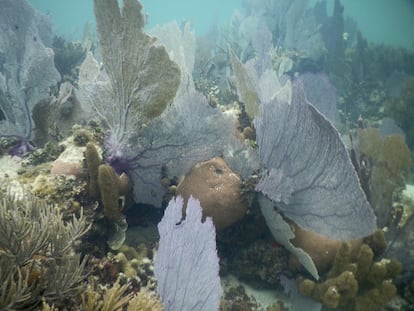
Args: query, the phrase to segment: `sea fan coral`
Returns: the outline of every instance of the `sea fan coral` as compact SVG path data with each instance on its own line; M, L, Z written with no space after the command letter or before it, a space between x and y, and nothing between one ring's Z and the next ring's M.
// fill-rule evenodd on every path
M182 176L196 163L224 153L225 146L235 143L234 135L235 123L232 118L224 116L222 112L209 106L206 98L194 90L191 73L194 57L195 40L187 25L182 35L178 27L171 29L177 39L175 50L182 53L173 57L180 62L180 68L170 59L165 49L157 40L146 35L143 30L144 20L139 2L134 0L124 1L124 6L121 12L116 1L96 0L95 7L100 43L103 49L104 71L89 53L80 71L79 94L85 106L89 104L110 130L104 142L105 159L119 174L124 172L129 175L134 185L134 198L136 202L160 206L165 192L160 182L163 170L170 176Z
M94 62L93 57L90 53L80 70L79 94L84 105L84 109L98 114L109 128L108 156L116 155L116 150L125 143L152 119L160 115L172 100L177 90L180 80L180 71L177 65L169 58L168 54L163 46L156 45L156 39L147 35L144 31L145 17L141 12L142 6L139 1L131 0L123 1L123 6L120 10L117 0L95 0L94 4L97 28L104 66L103 70Z
M165 211L164 217L158 225L160 236L159 248L154 265L154 273L157 279L157 290L167 310L171 311L192 310L218 310L222 290L218 273L219 267L215 239L215 230L212 220L208 217L202 224L202 209L198 200L190 197L187 204L186 217L182 219L183 198L179 197L171 200Z
M36 11L24 0L5 0L1 2L0 19L0 57L1 61L0 68L0 137L14 137L19 143L9 152L14 155L22 155L33 148L29 142L33 134L32 110L37 103L48 96L50 87L54 85L61 78L54 66L52 49L48 47L51 43L51 25L47 17Z

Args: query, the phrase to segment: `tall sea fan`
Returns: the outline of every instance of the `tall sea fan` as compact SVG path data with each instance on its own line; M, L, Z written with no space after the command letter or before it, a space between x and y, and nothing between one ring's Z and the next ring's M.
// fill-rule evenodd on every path
M282 87L276 72L270 68L261 71L255 70L254 61L242 64L235 55L231 54L236 79L242 100L254 98L249 104L257 105L258 115L253 116L259 154L260 170L260 178L254 190L262 193L261 208L268 225L276 240L298 256L299 260L315 278L318 278L317 272L309 257L293 247L290 241L294 235L289 229L289 225L283 225L284 220L280 214L294 222L302 228L336 239L343 240L355 239L370 235L376 228L376 218L360 186L358 177L340 135L331 122L308 101L301 82L288 80Z
M33 137L33 127L32 110L39 101L49 96L50 88L58 82L60 77L54 65L53 56L53 51L50 47L52 33L50 21L47 17L33 9L25 0L0 0L0 23L0 137L11 137L18 140L18 144L9 152L13 155L22 155L32 148L30 141Z
M172 176L184 175L195 163L224 153L225 147L229 144L236 145L234 136L235 124L233 119L224 115L220 110L209 106L205 97L194 89L191 74L193 66L195 39L187 26L184 35L178 27L172 28L171 36L175 36L176 49L180 54L170 52L171 57L178 61L178 65L170 59L166 50L158 40L145 34L143 30L144 18L140 11L142 7L137 0L127 0L123 2L123 8L120 12L117 0L95 0L95 9L99 38L102 48L103 68L101 68L90 53L81 68L79 82L79 96L82 102L87 105L85 109L95 113L100 117L109 129L105 142L105 159L119 173L124 172L129 175L134 185L134 198L136 202L160 206L165 191L160 182L162 171Z

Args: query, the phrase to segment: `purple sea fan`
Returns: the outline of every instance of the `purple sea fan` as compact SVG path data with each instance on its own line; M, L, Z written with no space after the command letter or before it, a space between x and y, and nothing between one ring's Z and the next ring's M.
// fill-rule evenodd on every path
M104 65L102 68L90 53L80 68L78 97L83 104L85 110L96 114L109 129L104 144L105 159L118 173L127 172L134 186L133 193L135 202L149 204L160 208L166 190L161 184L162 171L167 172L169 177L181 177L196 163L220 155L224 155L226 147L231 145L234 151L242 144L237 145L234 133L236 129L234 118L223 114L220 110L210 106L205 97L194 89L191 72L193 67L195 40L187 26L184 34L176 34L179 54L170 52L179 63L178 65L170 59L167 52L157 39L151 37L144 33L145 18L141 12L141 4L135 0L124 0L121 11L116 0L95 0L95 12Z
M77 93L86 114L96 114L108 129L106 156L114 160L123 158L123 149L127 148L128 142L133 140L134 136L153 119L159 116L172 101L178 88L180 80L180 71L177 64L171 61L164 47L156 44L156 38L150 37L144 32L145 18L141 12L142 6L138 0L124 0L121 9L116 0L95 0L94 5L97 27L103 62L103 66L99 65L90 52L79 70L79 89Z
M187 204L186 218L182 220L183 197L178 197L169 202L162 219L158 226L160 237L159 246L154 265L154 273L157 279L157 290L167 311L185 311L190 310L207 311L218 310L222 291L219 274L219 259L216 252L215 229L211 218L209 217L202 223L202 209L198 200L190 197Z
M303 228L335 239L346 240L369 236L376 228L376 217L359 183L358 177L340 135L331 122L314 107L306 98L302 83L298 81L292 83L289 79L282 88L276 73L270 68L261 73L251 71L251 75L245 74L240 78L240 74L248 73L247 66L232 55L232 62L243 70L234 70L237 82L247 80L248 83L238 83L238 88L244 90L247 95L253 93L259 112L254 119L259 156L261 176L255 189L264 194L276 204L279 211ZM332 96L328 103L334 101ZM316 100L324 97L316 96Z
M116 169L125 171L131 178L134 184L133 193L136 202L149 204L159 207L166 190L160 183L162 167L166 170L169 176L180 176L186 174L195 163L206 160L214 156L225 154L226 146L237 145L235 134L235 120L230 116L224 115L219 109L209 106L206 98L200 93L193 91L182 95L158 118L149 123L147 127L142 129L139 135L130 138L126 143L121 145L114 140L113 146L118 146L113 149L112 157L108 158Z
M90 53L80 68L79 89L78 95L86 110L96 113L108 128L108 134L104 140L105 160L119 173L125 172L129 175L134 185L133 192L135 202L149 204L160 208L166 189L160 183L163 168L171 177L184 175L195 163L219 155L223 155L227 145L238 146L234 142L235 120L231 117L226 116L218 109L211 107L204 96L194 89L191 72L193 68L195 41L187 26L184 34L180 34L178 26L171 29L179 39L175 41L181 54L170 52L179 63L180 67L170 59L165 49L157 39L149 37L143 30L145 17L141 14L141 4L135 0L124 0L121 12L116 0L95 0L95 12L104 65L102 68Z
M351 162L345 146L338 132L329 121L312 105L307 101L301 84L297 82L292 84L289 82L268 102L261 103L261 114L255 121L260 160L263 174L256 188L275 202L284 215L303 228L336 239L346 240L360 238L371 234L376 228L376 217L365 196L360 186L356 172Z
M300 75L298 79L302 84L307 100L313 105L328 119L335 125L339 119L337 107L337 92L335 88L330 81L327 75L323 73L305 73Z
M18 144L9 152L14 155L21 155L33 149L29 142L33 134L33 128L32 111L35 105L42 99L48 97L50 88L60 79L59 73L54 66L53 51L50 47L52 32L50 21L46 16L33 9L25 0L3 0L1 2L0 19L0 137L10 137L18 139Z
M26 154L30 152L34 149L34 147L27 138L23 137L17 137L18 139L17 144L15 145L8 151L9 155L13 156L22 157Z

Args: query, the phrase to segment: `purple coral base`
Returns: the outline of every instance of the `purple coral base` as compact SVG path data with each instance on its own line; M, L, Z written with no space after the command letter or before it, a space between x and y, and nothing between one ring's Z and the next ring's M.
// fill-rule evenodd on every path
M22 138L19 138L17 144L12 147L9 151L9 155L13 156L22 157L28 153L34 150L34 146L26 139Z

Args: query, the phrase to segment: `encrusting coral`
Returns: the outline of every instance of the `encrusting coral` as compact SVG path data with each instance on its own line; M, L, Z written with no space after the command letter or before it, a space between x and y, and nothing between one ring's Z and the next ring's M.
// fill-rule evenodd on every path
M403 270L401 264L396 260L382 259L378 261L374 261L376 255L368 244L363 244L359 247L355 256L352 255L352 248L350 242L342 242L342 243L337 253L331 269L322 280L318 282L308 279L302 278L298 280L298 287L299 291L302 295L310 297L320 302L325 306L331 308L341 308L352 311L375 311L380 309L388 303L391 299L395 297L397 290L392 280Z

